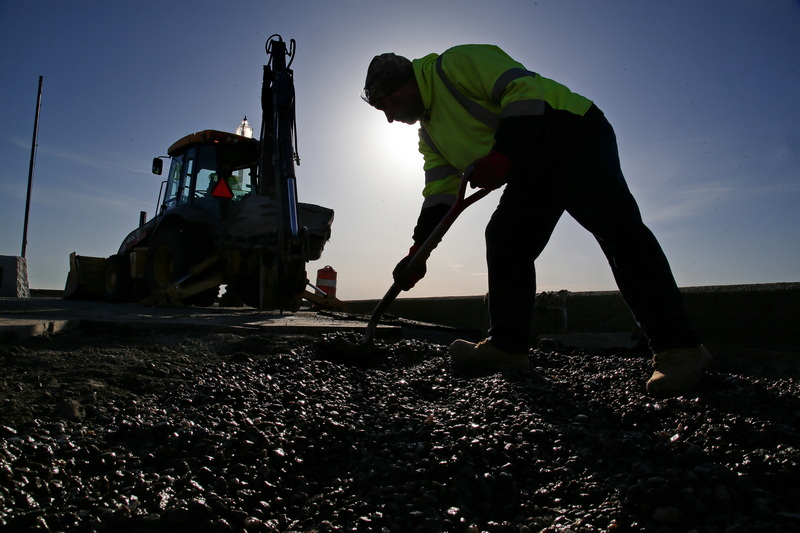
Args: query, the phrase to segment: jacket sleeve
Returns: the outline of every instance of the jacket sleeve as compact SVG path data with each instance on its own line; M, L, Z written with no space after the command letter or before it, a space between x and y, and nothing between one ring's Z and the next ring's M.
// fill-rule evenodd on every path
M415 245L421 246L427 239L451 207L445 204L440 203L431 206L422 208L415 227L413 235L413 241Z
M423 167L425 179L425 185L423 189L423 208L439 204L451 205L455 202L460 180L460 173L439 151L425 129L421 127L419 131L419 151L423 157Z
M423 204L413 234L413 240L416 245L421 245L435 228L456 200L460 179L459 171L449 163L439 152L422 126L420 130L419 151L423 156L424 162L425 186L423 190Z

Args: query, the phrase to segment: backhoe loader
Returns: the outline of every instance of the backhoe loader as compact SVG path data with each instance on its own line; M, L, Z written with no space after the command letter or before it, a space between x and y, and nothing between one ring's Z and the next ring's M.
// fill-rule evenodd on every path
M213 305L223 284L228 297L255 308L296 311L304 298L326 307L337 308L342 303L312 286L311 293L304 265L319 258L330 235L334 212L328 208L298 202L295 169L299 161L296 150L294 84L291 66L295 53L295 41L284 42L278 34L267 39L266 51L270 61L264 66L261 101L262 119L259 141L244 134L249 125L245 119L236 134L209 129L184 136L167 149L167 155L153 158L152 173L162 175L164 157L170 160L169 170L158 194L158 213L148 221L145 213L140 214L139 226L124 239L117 253L105 259L71 254L64 298L99 299L110 301L136 301L151 305Z

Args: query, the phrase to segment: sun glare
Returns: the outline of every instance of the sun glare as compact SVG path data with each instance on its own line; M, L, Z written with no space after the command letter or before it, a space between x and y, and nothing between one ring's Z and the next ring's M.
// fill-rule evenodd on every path
M418 126L399 123L384 123L375 128L377 148L386 163L404 166L403 170L411 170L422 171L422 157L418 151Z

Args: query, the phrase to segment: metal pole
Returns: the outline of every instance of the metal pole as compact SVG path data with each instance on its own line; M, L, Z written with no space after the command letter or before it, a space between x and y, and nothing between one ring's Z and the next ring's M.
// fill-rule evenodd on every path
M37 100L31 152L29 168L24 224L21 257L25 258L26 253L28 224L34 167L37 144L38 130L38 126L41 104L41 100L43 77L39 76Z

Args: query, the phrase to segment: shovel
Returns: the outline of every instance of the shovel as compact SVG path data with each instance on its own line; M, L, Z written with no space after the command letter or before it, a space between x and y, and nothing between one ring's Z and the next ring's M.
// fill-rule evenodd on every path
M369 321L362 342L357 344L343 339L337 340L327 346L324 350L329 357L338 360L352 360L365 359L377 354L379 350L374 344L374 338L379 321L389 305L395 300L403 289L394 282L374 310ZM455 202L406 266L406 271L412 271L424 265L433 250L441 241L446 233L457 218L466 208L490 193L490 189L480 189L468 196L465 196L468 177L462 177L459 186L458 194Z

